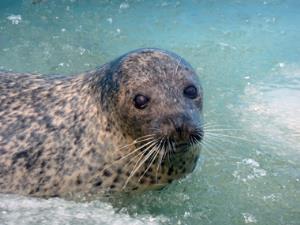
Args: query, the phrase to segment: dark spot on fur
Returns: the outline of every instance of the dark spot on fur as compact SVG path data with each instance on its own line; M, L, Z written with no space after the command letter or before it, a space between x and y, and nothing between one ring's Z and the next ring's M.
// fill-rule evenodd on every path
M167 173L169 176L172 175L173 171L174 172L173 166L172 166L168 169L168 173Z
M2 155L6 154L6 150L4 148L0 148L0 155Z
M118 168L117 170L117 174L120 174L118 175L122 174L122 168Z
M14 107L11 109L15 111L19 109L21 105L18 105Z
M149 171L147 171L144 175L144 177L149 177L150 175Z
M79 175L76 180L76 185L78 185L82 184L82 181Z
M136 177L140 177L140 173L138 172L137 172L133 175Z
M140 184L144 184L145 183L145 179L143 177L139 182Z
M151 179L150 182L150 184L155 184L156 182L156 180L155 179Z
M44 168L46 164L46 161L42 161L41 166L41 168Z
M17 135L17 139L21 141L23 141L25 139L25 135L23 134L19 135Z
M106 129L106 132L111 132L111 124L107 124L105 131Z
M54 114L57 116L63 116L64 114L65 113L61 110L57 110L57 112L56 110Z
M21 159L25 159L28 158L29 154L27 150L23 150L23 151L18 152L13 155L12 161L12 165L16 164L17 161Z
M108 170L106 168L103 172L103 175L107 177L109 177L113 174Z
M101 186L102 182L102 180L98 180L98 181L94 183L94 186L99 187L97 186Z
M75 113L73 117L73 121L76 121L78 117L79 116Z
M117 161L121 159L121 156L119 154L115 159L115 161Z
M119 176L118 176L114 178L113 183L118 183L119 181Z

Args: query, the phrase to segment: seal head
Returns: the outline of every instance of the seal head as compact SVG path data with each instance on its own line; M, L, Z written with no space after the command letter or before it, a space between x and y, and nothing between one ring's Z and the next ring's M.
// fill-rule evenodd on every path
M138 178L137 184L144 180L145 174L149 175L149 171L153 171L152 176L153 180L149 179L154 186L159 186L185 175L194 169L199 153L199 144L203 137L203 119L202 114L203 90L200 83L199 78L189 63L179 56L173 53L167 51L156 49L141 49L127 54L119 58L110 65L109 80L106 76L101 86L105 84L106 88L101 89L102 104L110 113L111 120L115 121L121 131L123 136L136 142L135 149L131 149L131 152L137 149L143 153L141 157L133 160L135 164L130 173L128 181L133 180L135 174ZM164 176L157 176L162 172L168 174L163 183L158 182ZM149 183L145 188L149 189Z

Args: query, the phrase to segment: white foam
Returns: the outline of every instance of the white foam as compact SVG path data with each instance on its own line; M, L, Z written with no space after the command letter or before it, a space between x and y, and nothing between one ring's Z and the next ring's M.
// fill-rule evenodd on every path
M259 167L259 163L253 159L249 158L250 159L243 159L242 162L243 163L246 165L250 165L252 167Z
M242 213L242 214L244 218L244 220L246 224L251 223L257 223L257 220L256 219L252 214L248 213Z
M247 182L254 179L263 177L267 175L267 171L261 168L259 163L253 159L249 158L246 158L241 161L237 162L237 168L232 174L236 179L246 183Z
M129 8L129 4L126 2L124 2L120 4L119 8L121 9L125 9Z
M16 25L20 23L22 20L22 19L21 15L13 15L13 14L9 16L6 18L12 22L12 24L16 24Z
M146 215L134 218L125 212L115 212L114 208L110 204L97 201L86 203L82 203L67 201L60 199L48 199L50 200L40 199L28 198L11 195L0 195L1 200L0 203L0 221L4 224L15 224L22 225L41 224L45 225L62 224L89 224L98 225L124 224L143 225L147 224L152 225L160 224L164 219Z
M272 70L269 79L258 83L252 83L246 86L242 99L246 106L241 109L243 115L242 119L255 133L283 143L292 146L299 144L300 138L300 65L296 65L294 64L290 65L280 61Z

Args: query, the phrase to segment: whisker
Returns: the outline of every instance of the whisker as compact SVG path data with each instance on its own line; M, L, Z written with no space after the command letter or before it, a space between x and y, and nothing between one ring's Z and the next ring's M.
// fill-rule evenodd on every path
M143 155L138 159L134 167L133 168L133 169L126 181L123 187L123 189L126 187L129 181L134 175L137 171L152 154L153 152L153 145L154 147L157 143L157 140L149 146L143 151L146 152L150 149L150 150L143 159Z
M223 134L217 134L209 132L206 132L206 136L208 137L208 136L224 138L230 138L234 139L241 140L252 143L257 143L257 142L249 140L245 138L237 137L229 135Z
M160 153L158 162L156 170L156 183L158 183L157 181L157 177L160 166L162 162L163 157L165 153L165 149L163 147L165 144L166 137L164 136L161 140L158 146L159 151Z
M142 137L140 137L136 139L131 143L127 145L121 147L116 151L118 151L125 148L129 147L138 143L144 142L150 140L154 139L154 137L153 137L155 134L151 135L146 135ZM145 139L142 139L143 138Z
M205 129L206 132L215 131L240 131L244 129L237 129L223 128L225 129L221 128L213 128L211 129Z
M153 140L152 140L137 148L131 151L127 154L120 158L116 160L115 160L107 166L104 168L107 169L113 166L114 164L115 163L123 160L134 154L138 151L150 145L156 141L154 138ZM129 162L124 165L126 166L128 164L134 159L142 153L143 155L143 152L138 153L135 157L134 155L133 157Z
M125 183L123 188L126 187L129 181L139 169L151 156L154 152L155 154L155 150L156 149L152 148L151 149L143 158L143 154L136 163L133 169Z
M221 142L222 144L226 143L230 143L234 145L238 143L234 140L230 139L226 137L220 136L221 137L207 135L206 137L206 141L210 141L212 143L217 143Z
M169 148L167 150L167 157L169 164L170 162L170 157L169 152L170 152L172 148L170 140L170 139L168 136L167 143L168 141L168 146Z
M163 161L165 159L167 152L167 144L168 140L169 139L165 138L163 146L164 146L164 148L165 152L164 150Z
M216 150L221 151L223 150L217 142L213 142L209 140L205 139L207 140L203 140L201 144L204 146L206 146L206 147L214 149L214 151Z
M156 140L154 139L137 148L127 154L119 159L114 161L115 162L120 161L128 157L141 149L148 146L149 145L155 142Z
M217 151L221 151L218 149L219 147L216 148L214 144L209 143L205 142L202 142L201 145L203 146L203 150L209 155L213 156L218 155L219 155L221 154Z
M222 128L227 129L231 129L231 127L226 126L218 124L199 124L198 127L203 127L205 129L219 129L217 128L224 129Z
M150 168L153 163L154 162L156 158L159 153L159 149L156 147L154 147L154 153L150 163L149 164L149 165L139 179L138 182L140 182L140 181L144 176Z

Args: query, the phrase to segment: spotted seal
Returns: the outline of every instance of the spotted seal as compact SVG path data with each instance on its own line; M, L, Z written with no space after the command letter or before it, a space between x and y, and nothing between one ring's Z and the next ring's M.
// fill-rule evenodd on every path
M191 172L195 167L200 151L200 143L203 136L202 115L202 107L203 91L198 77L192 67L182 58L174 53L159 49L146 48L130 52L94 70L72 76L53 76L0 72L0 192L49 197L54 196L68 196L72 194L94 194L142 191L161 188Z

